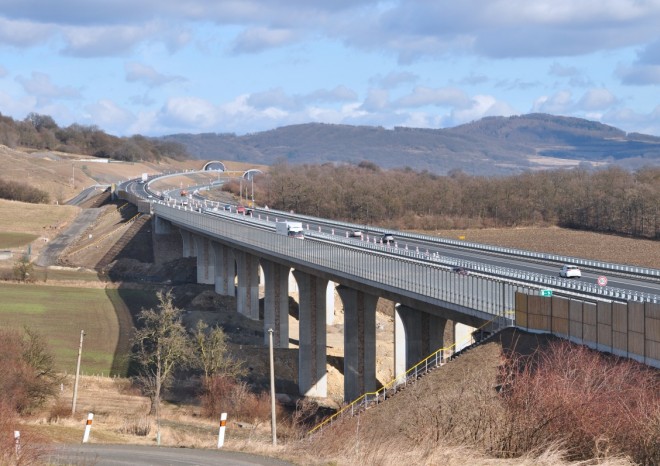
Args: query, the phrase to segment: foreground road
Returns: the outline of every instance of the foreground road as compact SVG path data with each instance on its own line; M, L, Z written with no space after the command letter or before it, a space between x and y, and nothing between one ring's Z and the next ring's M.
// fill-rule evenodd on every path
M293 464L277 459L243 453L220 450L213 450L127 445L63 445L48 458L48 464L57 465L87 465L106 466L135 465L139 466L156 465L191 465L208 466L212 465L235 466L263 466L267 465L280 466L293 466Z

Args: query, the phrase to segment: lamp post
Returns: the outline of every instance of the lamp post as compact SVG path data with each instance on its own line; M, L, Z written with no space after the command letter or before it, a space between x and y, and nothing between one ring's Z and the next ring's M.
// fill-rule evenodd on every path
M75 414L76 409L77 395L79 380L79 376L81 360L81 356L84 336L85 335L84 330L81 330L79 348L77 362L76 373L74 385L72 404L72 414Z
M268 331L269 335L269 349L270 371L270 380L271 402L271 420L272 442L273 445L277 445L276 428L275 396L275 389L274 366L274 361L273 338L273 329L269 327Z

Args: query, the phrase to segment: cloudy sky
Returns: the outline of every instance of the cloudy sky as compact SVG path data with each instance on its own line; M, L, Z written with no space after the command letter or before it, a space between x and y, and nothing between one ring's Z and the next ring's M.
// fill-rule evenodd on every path
M22 120L30 111L52 116L61 127L74 123L97 126L114 135L225 132L244 134L291 124L314 122L435 128L451 127L487 116L541 112L592 119L624 129L660 136L660 0L81 0L0 0L0 113Z

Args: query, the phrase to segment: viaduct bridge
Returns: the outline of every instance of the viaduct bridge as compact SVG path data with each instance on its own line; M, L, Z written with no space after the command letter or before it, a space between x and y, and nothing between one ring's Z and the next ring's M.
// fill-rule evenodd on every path
M375 312L378 297L395 301L394 374L401 374L429 354L454 342L456 323L491 331L514 325L526 330L552 333L598 349L629 357L660 368L660 304L651 302L629 302L624 299L593 298L575 293L571 296L539 297L539 286L510 278L503 279L478 273L463 275L453 272L452 268L416 254L392 254L386 246L376 243L367 245L354 239L309 230L303 240L277 234L274 227L275 213L256 216L240 215L220 209L181 206L160 201L147 202L125 190L118 194L152 215L155 256L158 262L164 250L185 257L196 257L198 283L213 285L217 294L236 296L238 312L254 320L259 320L259 284L264 284L264 344L268 342L268 329L272 329L275 347L289 347L288 303L292 274L299 292L299 391L304 396L327 397L326 352L326 325L331 324L334 314L332 301L335 288L344 306L344 399L348 401L377 389Z

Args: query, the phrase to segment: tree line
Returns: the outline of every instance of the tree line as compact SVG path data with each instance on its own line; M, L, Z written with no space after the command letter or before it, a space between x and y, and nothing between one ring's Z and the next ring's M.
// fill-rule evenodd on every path
M268 174L255 179L255 195L258 202L280 210L293 210L299 213L360 223L407 229L449 229L554 225L577 229L626 235L643 238L660 239L660 167L648 167L631 172L615 167L590 171L583 169L542 171L504 177L471 176L457 170L446 176L410 170L383 170L370 161L355 165L292 165L281 162L271 167Z
M93 125L87 126L74 123L66 127L59 127L51 116L34 113L30 113L23 121L17 121L10 117L0 114L0 144L13 148L20 147L41 150L55 150L63 152L81 154L124 161L157 161L167 157L180 160L191 158L184 146L174 141L167 141L149 138L139 135L128 137L118 137L110 135Z

